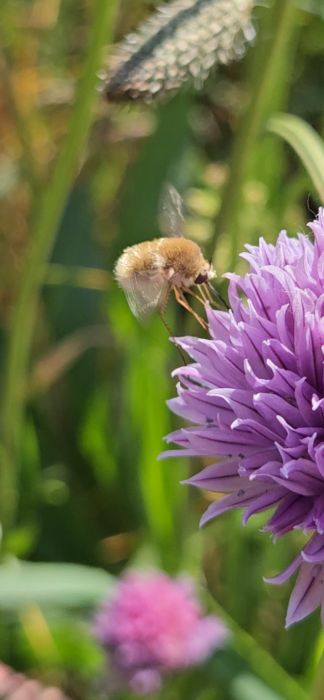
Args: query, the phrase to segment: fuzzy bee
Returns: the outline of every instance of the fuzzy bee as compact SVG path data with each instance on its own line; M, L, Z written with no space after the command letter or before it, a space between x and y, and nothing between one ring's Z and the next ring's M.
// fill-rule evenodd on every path
M114 271L115 278L125 293L130 308L136 317L144 318L157 309L164 321L164 313L170 294L173 292L178 303L194 316L200 325L206 330L207 325L205 320L200 317L190 305L185 295L190 294L204 304L212 301L211 292L217 294L210 282L217 275L211 264L204 257L198 244L183 237L181 232L184 219L182 209L182 200L176 189L168 184L161 212L161 227L164 232L168 231L170 237L164 237L142 242L126 248L117 261Z

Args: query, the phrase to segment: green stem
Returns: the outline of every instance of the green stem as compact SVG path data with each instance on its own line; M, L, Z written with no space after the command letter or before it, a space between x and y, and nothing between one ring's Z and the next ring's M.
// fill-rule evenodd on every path
M21 113L19 105L17 101L15 91L10 76L10 67L5 50L0 47L0 65L2 82L7 104L12 116L15 126L17 135L19 139L21 148L21 161L27 181L35 197L40 186L41 182L36 161L31 146L32 141L28 129L26 121Z
M47 265L44 281L44 284L49 285L70 286L89 289L97 291L107 291L112 279L110 274L106 270L98 268L91 268L80 266L68 266L60 264L52 264Z
M311 700L323 700L324 682L324 652L322 652L322 655L319 661L318 667L315 680L313 691L311 695ZM323 648L323 638L322 640L322 650Z
M287 60L291 65L291 57L290 44L296 25L294 18L296 11L296 5L295 0L278 0L274 4L272 14L267 17L267 25L263 34L267 33L271 37L266 42L261 34L261 42L254 54L254 60L251 71L251 93L248 107L243 117L234 142L230 162L230 172L223 196L222 206L217 220L214 241L215 248L218 236L225 233L227 238L230 237L231 249L229 269L233 269L240 245L239 235L240 219L242 208L242 187L247 174L252 152L265 122L274 109L278 109L286 88Z
M261 678L264 682L286 700L308 700L308 696L301 686L279 665L269 652L262 648L250 634L239 626L234 620L213 597L211 605L213 611L222 618L232 633L231 646L248 664L257 677Z
M321 627L314 649L313 654L311 655L307 670L307 678L313 682L313 690L311 696L312 700L321 700L324 686L324 633Z
M101 64L103 48L109 41L109 35L112 31L114 17L117 6L117 0L97 0L95 7L90 39L83 77L80 83L67 135L56 164L53 175L38 204L32 235L23 268L20 287L11 323L9 338L4 393L2 434L3 444L3 455L0 488L0 510L2 521L5 526L9 524L15 509L17 466L20 438L24 412L26 376L37 314L37 303L39 290L43 282L46 269L45 264L51 252L73 180L78 170L83 150L92 119L92 109L96 93L97 72Z

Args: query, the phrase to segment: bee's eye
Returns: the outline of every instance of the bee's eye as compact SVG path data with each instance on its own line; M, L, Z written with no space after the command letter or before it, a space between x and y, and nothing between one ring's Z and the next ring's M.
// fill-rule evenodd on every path
M208 274L206 273L202 274L200 274L196 277L195 282L197 285L206 283L208 280Z

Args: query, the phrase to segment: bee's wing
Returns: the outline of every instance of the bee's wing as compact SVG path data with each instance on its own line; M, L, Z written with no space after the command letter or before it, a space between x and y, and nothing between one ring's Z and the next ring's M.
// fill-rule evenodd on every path
M169 286L168 281L163 278L160 273L156 272L149 274L147 272L145 274L138 273L134 274L130 280L123 287L127 300L131 310L135 316L142 319L150 315L167 298Z
M181 237L183 234L183 229L185 220L183 200L176 188L170 183L166 183L163 188L160 198L159 207L159 228L164 235L169 236Z

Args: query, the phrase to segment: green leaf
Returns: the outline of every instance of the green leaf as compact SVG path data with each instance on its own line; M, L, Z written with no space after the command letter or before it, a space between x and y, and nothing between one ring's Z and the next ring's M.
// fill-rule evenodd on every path
M324 202L324 143L315 130L307 123L298 116L282 113L278 113L269 119L267 125L267 129L271 132L278 135L288 143L294 150L299 157L308 173L321 202Z
M242 674L236 678L231 685L231 692L233 699L238 700L283 700L283 698L273 691L268 688L263 682L250 674Z
M41 606L76 607L83 607L97 604L114 589L114 579L103 570L79 565L62 563L29 563L16 560L7 564L0 566L0 609L15 610L31 604L36 604Z
M305 10L310 13L317 15L318 15L324 19L324 8L322 0L298 0L298 4L301 8L301 9Z
M230 241L230 258L224 261L223 271L232 270L236 266L238 252L246 241L246 233L242 229L242 222L246 216L244 189L247 183L252 180L259 182L263 180L268 184L273 177L272 172L281 173L281 166L278 154L274 156L273 149L269 152L268 144L261 140L261 134L270 116L276 111L284 108L291 88L291 76L295 60L295 48L299 25L295 0L274 0L263 13L258 32L259 39L251 59L248 79L249 101L242 117L234 139L229 165L230 171L223 193L221 206L217 217L214 238L215 250L214 254L216 266L218 270L218 241L219 231ZM249 230L249 239L251 243L251 231Z

